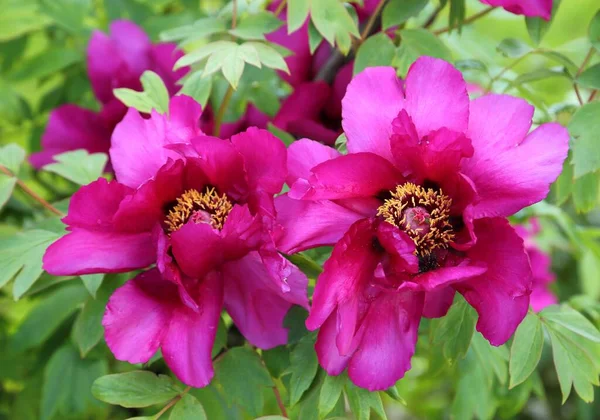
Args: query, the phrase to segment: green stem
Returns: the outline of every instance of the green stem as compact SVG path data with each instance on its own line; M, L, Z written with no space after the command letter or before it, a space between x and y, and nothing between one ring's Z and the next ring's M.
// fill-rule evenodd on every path
M462 23L462 25L470 24L471 23L488 14L496 8L494 7L490 7L486 9L485 9L480 12L473 15L465 19ZM450 26L437 30L433 32L435 35L439 35L448 32L457 27L458 27L458 23L457 25Z
M234 91L233 87L230 84L216 115L214 128L213 135L218 138L220 135L221 128L225 114L226 110L228 106Z

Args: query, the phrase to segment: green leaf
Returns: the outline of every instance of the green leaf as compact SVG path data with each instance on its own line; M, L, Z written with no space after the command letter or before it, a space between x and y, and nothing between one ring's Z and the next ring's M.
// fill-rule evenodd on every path
M0 242L0 267L2 267L0 274L0 287L2 287L14 277L13 295L15 299L19 299L34 283L38 279L42 272L42 257L47 247L53 242L60 237L60 234L42 230L32 230L19 233L10 238L4 239Z
M493 346L478 332L476 332L473 337L471 342L471 346L481 368L485 371L487 380L491 385L494 381L494 376L502 386L506 384L508 377L508 362L510 357L508 348L505 346Z
M318 367L318 362L314 346L314 341L311 336L305 336L295 347L290 353L290 357L291 367L290 365L291 376L289 389L290 395L290 405L293 406L298 402L304 393L310 386L317 373Z
M419 57L424 55L443 59L447 61L452 61L452 56L450 51L444 43L437 37L427 30L421 29L408 29L400 31L401 41L400 47L397 52L395 67L397 67L402 75L406 74L411 64Z
M406 22L410 18L419 14L427 4L428 0L391 0L384 8L382 14L382 29L386 30L394 26L400 25Z
M89 275L84 275L80 276L84 285L92 297L96 298L96 293L99 287L101 286L104 279L104 274L91 274Z
M191 97L204 107L206 106L212 89L212 78L203 78L203 71L194 71L185 80L179 94L186 95Z
M64 48L54 47L21 62L19 66L9 76L11 80L17 81L21 81L33 79L39 79L59 72L69 66L83 61L83 55L75 50Z
M278 378L282 376L288 369L290 365L290 351L288 347L284 346L278 346L268 350L263 350L262 354L262 358L267 368L273 377Z
M447 314L442 318L432 320L431 325L432 335L432 344L435 346L441 346L443 355L448 363L453 364L459 359L464 358L469 348L474 331L477 318L475 310L464 300L461 295L456 294L454 302Z
M55 173L80 185L86 185L98 179L102 174L108 160L108 156L104 153L96 153L90 154L84 149L62 153L53 157L57 162L45 166L44 170Z
M259 61L265 66L276 70L280 70L284 71L289 74L289 69L281 53L272 47L267 44L259 42L249 42L245 44L252 46L255 49L258 56Z
M205 45L187 54L182 57L176 62L174 66L174 70L177 70L183 67L189 66L200 62L217 52L230 49L235 47L238 45L231 41L217 41Z
M555 325L559 325L575 334L585 338L596 343L600 343L600 333L594 325L576 310L565 304L559 306L557 305L548 306L540 313L540 317L546 321Z
M187 393L181 400L177 402L173 408L169 417L170 420L206 420L207 416L205 411L201 403L193 396Z
M396 47L390 38L384 33L379 33L379 34L369 37L359 48L355 59L353 72L355 75L363 71L366 67L381 66L389 66L392 62L396 51Z
M311 258L305 253L300 252L295 254L285 255L288 260L298 267L302 272L310 278L315 279L323 272L323 267Z
M3 2L2 12L0 15L0 42L5 42L19 37L25 34L42 29L52 21L45 16L40 14L38 9L38 5L32 2L16 1L9 2Z
M371 409L382 419L387 420L387 418L379 392L370 392L365 389L359 388L349 381L346 381L345 385L346 393L351 410L358 420L369 420Z
M6 175L0 173L0 211L7 202L11 196L17 181L17 179L13 177L9 177Z
M236 28L229 31L230 34L246 40L263 40L265 39L264 35L273 32L283 25L283 22L269 12L263 11L261 12L247 15L241 19Z
M503 39L497 47L497 50L505 56L511 58L518 58L532 51L531 47L525 43L517 39L511 38Z
M344 374L336 376L325 376L320 392L318 405L319 417L325 418L333 409L336 405L341 397L344 386L347 380L347 376Z
M518 86L523 84L542 80L554 77L567 77L567 74L565 72L548 69L538 69L533 71L524 73L519 75L516 79L511 82L510 87Z
M311 19L308 26L309 44L311 55L315 53L316 50L321 44L323 40L323 36L321 34L316 28L314 24Z
M594 299L600 298L600 283L598 280L598 273L600 273L600 246L597 245L595 241L585 240L583 249L583 253L579 262L578 267L579 276L583 292L588 296Z
M450 28L457 28L460 34L462 27L462 22L464 21L466 12L465 0L449 0L450 4L450 10L448 22Z
M184 45L198 40L227 30L226 22L220 19L212 17L198 19L192 24L183 26L165 31L160 34L160 39L165 42L178 41L182 41L182 45Z
M588 173L600 170L600 149L597 145L600 128L600 102L594 102L581 106L573 116L568 127L571 136L575 138L572 146L574 173L574 177L578 178Z
M529 34L531 39L536 46L540 43L542 39L549 29L557 12L560 0L554 0L552 9L551 14L551 19L548 21L539 17L525 17L526 24L527 30Z
M172 379L165 375L157 375L151 372L145 371L133 371L124 373L107 375L99 378L95 380L92 386L92 394L99 400L115 405L120 405L127 408L134 408L145 407L157 404L163 404L179 394L179 391Z
M452 418L461 419L469 419L474 418L487 419L492 418L494 407L492 392L493 377L490 377L490 373L476 356L475 352L469 351L465 359L460 361L458 372L458 383L453 387L455 390L455 397L450 408L450 413Z
M580 86L592 89L600 89L600 62L588 68L578 77L576 81Z
M212 350L211 355L214 359L218 355L225 346L227 342L227 328L222 318L219 321L219 323Z
M93 397L90 391L93 381L107 372L106 362L101 360L82 360L74 349L68 343L56 351L52 356L45 367L40 416L42 420L55 418L56 414L60 418L83 418L91 407L101 405Z
M311 0L288 0L287 7L287 12L288 32L289 34L296 31L303 25L305 21L308 16L310 7Z
M541 321L537 315L533 313L529 313L517 329L511 346L509 367L510 379L510 383L509 388L513 388L522 383L533 373L541 357L543 347L544 339Z
M228 351L221 360L217 362L215 368L217 381L221 384L225 393L231 401L235 402L241 406L252 416L257 417L262 413L264 404L263 387L273 386L272 380L267 370L261 362L260 358L255 352L248 348L242 347L237 347Z
M40 10L44 13L49 16L60 26L67 31L77 34L85 34L87 31L84 25L85 18L89 14L92 4L92 0L40 0Z
M147 70L142 75L140 79L143 88L143 92L139 92L128 88L119 88L113 90L114 95L124 104L128 107L133 108L143 113L151 113L152 109L160 113L167 113L169 104L169 93L162 79L154 72ZM185 55L182 59L186 57Z
M331 45L337 44L338 48L343 54L348 54L351 44L351 35L359 39L360 35L356 22L353 19L348 10L337 0L320 0L311 2L311 19L315 27Z
M592 19L590 23L588 32L591 44L595 47L598 52L600 52L600 9Z
M555 191L555 199L557 205L561 205L565 203L571 195L574 187L572 159L572 153L570 150L568 156L563 165L563 169L557 180L554 185Z
M335 149L339 151L342 154L346 154L348 153L347 146L347 138L345 134L346 133L341 133L335 141L334 145Z
M10 345L11 349L16 352L21 352L35 347L43 343L89 296L84 287L78 284L69 284L45 296L35 308L30 312L12 337Z
M291 145L295 140L295 138L290 134L280 129L274 125L270 122L267 123L267 128L269 132L270 132L278 138L287 146Z
M573 203L578 213L586 213L592 211L598 203L600 195L600 174L596 172L586 174L576 179L572 186ZM600 286L600 281L599 283L596 278L593 282ZM571 170L572 175L572 166L570 165Z
M20 167L24 160L26 155L25 150L21 147L16 144L12 143L7 145L0 148L0 164L10 170L14 175L18 175Z
M299 341L306 335L309 333L305 326L305 322L308 316L308 311L300 306L294 304L289 310L284 319L283 326L289 330L288 337L288 344L293 344Z

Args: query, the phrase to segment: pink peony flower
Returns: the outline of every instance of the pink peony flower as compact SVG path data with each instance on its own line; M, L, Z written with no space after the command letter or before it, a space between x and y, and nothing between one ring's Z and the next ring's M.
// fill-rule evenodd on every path
M409 369L421 316L438 317L445 315L457 290L479 313L477 328L493 345L502 345L513 333L527 312L531 287L531 271L522 241L505 217L544 198L560 171L567 154L569 135L559 124L545 124L529 133L534 109L523 100L504 95L487 95L470 102L462 75L448 62L424 56L411 66L404 84L391 67L368 68L352 80L342 103L343 126L347 137L348 156L306 138L289 146L287 183L292 186L289 193L276 199L276 207L285 232L278 244L284 252L295 252L318 246L335 245L316 286L307 326L311 331L320 328L316 348L321 365L333 376L347 368L353 383L371 390L390 388Z
M197 127L202 109L190 97L179 96L172 98L168 116L153 112L150 119L144 119L132 108L114 131L110 153L117 180L109 182L102 178L80 189L71 199L68 215L63 219L69 233L50 246L43 259L44 269L55 275L123 272L157 266L126 283L111 296L103 321L106 342L117 359L134 363L145 363L160 347L167 364L181 381L199 388L208 384L213 375L211 352L222 306L226 308L237 327L252 344L264 349L287 343L287 331L283 326L283 318L293 303L307 308L306 277L276 251L273 239L277 233L273 195L280 192L286 175L286 151L284 145L268 131L252 128L227 140L207 136Z
M557 298L548 286L555 281L555 276L551 269L551 260L550 256L540 249L537 245L534 240L535 235L539 233L540 229L539 222L535 219L531 219L528 226L522 225L515 226L515 230L524 241L526 253L528 254L532 271L532 292L530 296L530 305L534 311L538 312L550 305L558 303Z
M551 0L479 0L483 3L495 7L501 7L510 12L518 15L522 15L530 17L540 17L546 20L550 20L553 5Z
M39 168L52 162L55 155L77 149L84 149L91 153L103 152L108 153L112 132L127 112L127 108L113 95L113 88L129 88L142 91L140 77L144 71L151 70L161 76L170 94L174 95L180 89L175 83L187 73L187 68L172 72L173 65L183 54L174 44L166 43L152 44L148 36L134 23L119 19L110 24L110 36L97 30L93 33L88 46L87 55L88 74L96 97L102 106L101 112L96 112L70 104L60 106L50 114L49 121L41 141L42 151L31 155L30 160L34 167Z

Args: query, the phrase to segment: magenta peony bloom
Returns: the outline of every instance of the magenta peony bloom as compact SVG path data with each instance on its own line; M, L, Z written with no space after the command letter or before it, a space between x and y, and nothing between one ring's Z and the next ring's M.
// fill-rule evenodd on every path
M140 77L144 71L151 70L161 76L170 94L174 95L180 89L175 83L187 73L187 68L172 72L173 65L183 54L174 44L168 43L152 44L148 36L134 23L119 19L110 24L110 36L97 30L93 33L88 46L87 55L88 74L96 97L102 106L101 112L95 112L72 104L60 106L50 114L49 121L41 141L42 151L31 155L30 160L34 167L39 168L52 162L55 155L77 149L84 149L91 153L103 152L108 153L112 132L127 112L127 108L113 95L113 88L129 88L141 91Z
M462 74L447 62L424 56L411 66L404 84L391 67L369 68L353 79L342 102L343 125L348 141L348 156L305 138L291 145L288 154L288 184L292 185L290 192L275 201L284 234L278 245L285 252L295 252L318 246L335 245L316 286L307 327L312 330L320 328L316 348L321 365L333 376L347 368L353 383L370 390L387 389L409 370L421 316L438 317L445 315L457 290L479 313L477 328L493 345L502 345L513 333L527 312L531 287L531 271L522 241L505 217L544 198L559 173L568 150L568 132L558 124L545 124L529 133L534 109L523 100L504 95L487 95L470 102Z
M551 0L479 0L483 3L495 7L501 7L510 12L518 15L522 15L530 17L540 17L546 20L550 19L553 5Z
M50 246L44 257L44 269L55 275L126 272L157 264L154 268L129 281L110 298L103 321L106 342L117 359L134 363L146 362L160 347L166 362L180 380L191 386L200 387L208 384L213 375L211 352L222 306L226 308L237 327L252 344L264 349L287 343L287 331L283 326L283 318L293 303L307 308L306 277L276 251L273 238L277 233L273 195L280 192L286 176L286 151L284 145L268 131L252 128L227 140L207 136L197 127L201 109L190 97L178 96L171 100L169 116L152 113L150 119L144 119L132 108L114 131L110 153L117 180L111 182L101 179L81 188L71 199L68 215L63 220L69 233Z
M531 219L529 226L521 225L515 226L516 232L523 238L526 252L528 254L532 271L532 292L530 296L530 305L534 311L538 312L550 305L558 303L557 298L548 286L555 281L555 276L551 269L551 261L550 256L540 249L535 242L534 237L540 232L540 226L537 219Z

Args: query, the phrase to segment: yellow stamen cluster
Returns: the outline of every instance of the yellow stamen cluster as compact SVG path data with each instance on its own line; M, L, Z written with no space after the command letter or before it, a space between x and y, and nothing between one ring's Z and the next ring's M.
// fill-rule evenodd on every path
M229 200L226 194L219 195L213 187L205 189L202 193L193 189L185 191L181 196L177 198L175 206L171 209L166 217L165 221L169 234L181 228L196 212L203 212L208 219L207 222L213 227L217 229L222 229L225 221L232 208L232 204Z
M406 183L396 187L395 191L391 192L391 198L385 200L383 205L378 208L378 216L383 217L385 221L398 227L406 232L416 244L416 253L421 256L426 256L436 249L446 249L455 236L449 219L452 200L444 194L441 190L437 191L431 188L426 188L410 183ZM414 228L414 224L407 217L407 210L412 208L425 210L429 216L422 222L428 224L428 228Z

